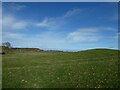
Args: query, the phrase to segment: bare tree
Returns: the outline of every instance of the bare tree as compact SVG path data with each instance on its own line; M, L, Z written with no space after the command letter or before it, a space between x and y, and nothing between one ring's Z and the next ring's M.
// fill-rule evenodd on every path
M9 42L5 42L1 44L3 45L2 46L10 48L12 48L10 43Z

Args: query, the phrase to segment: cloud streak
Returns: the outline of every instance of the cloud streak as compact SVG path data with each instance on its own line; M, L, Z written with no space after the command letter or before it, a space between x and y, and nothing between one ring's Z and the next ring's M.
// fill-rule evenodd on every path
M21 30L26 28L28 26L38 27L42 28L46 28L48 30L57 30L57 29L62 27L69 23L68 20L75 16L76 15L80 14L82 10L80 9L71 9L73 10L68 10L68 11L64 13L64 15L56 17L45 17L43 20L39 22L35 22L35 21L33 22L29 20L29 22L18 18L11 14L3 14L3 26L4 30L10 30L8 29L13 30L17 30L21 29ZM22 7L21 8L22 10Z
M81 13L83 10L81 9L75 8L77 9L74 9L67 11L63 17L64 18L68 18Z
M58 44L59 45L61 45L59 48L63 48L65 44L66 44L64 39L58 36L57 33L49 32L48 32L41 34L37 34L33 36L30 36L25 34L19 33L9 32L5 32L3 35L3 40L6 41L12 42L13 46L16 46L20 47L18 46L27 47L36 47L44 49L47 48L58 48Z
M82 10L80 9L71 9L73 10L68 10L64 15L56 17L48 17L50 18L46 17L42 20L44 21L41 21L35 24L36 26L41 27L47 28L51 30L52 29L56 29L61 27L68 23L67 20L68 22L68 18L69 19L76 15L80 14Z
M48 17L50 18L46 17L41 21L40 22L36 22L28 21L30 22L20 19L19 19L13 15L11 14L12 15L8 14L3 14L3 27L6 31L6 29L16 30L20 29L24 29L29 25L36 27L47 28L49 30L56 30L56 29L61 27L65 25L67 23L68 19L69 18L70 18L75 15L80 13L81 11L81 9L72 9L74 10L70 10L66 12L63 16L55 17ZM21 7L16 5L14 5L20 8L17 10L22 9L22 5Z
M26 8L27 8L27 6L14 3L10 3L12 4L7 4L7 8L5 5L3 8L3 9L13 11L11 12L18 11L22 10Z
M10 40L11 43L11 39L13 43L16 43L15 46L32 47L34 47L45 48L43 49L48 48L66 48L66 49L70 47L72 45L77 43L81 44L80 43L82 44L87 43L96 43L100 41L98 40L102 40L106 38L99 34L102 32L100 28L77 28L79 29L72 31L74 32L69 32L68 35L64 36L66 37L62 37L58 34L60 33L52 32L54 31L45 32L41 34L38 34L30 36L22 33L8 32L4 32L3 35L3 39L4 41L9 40ZM108 39L109 42L109 39L113 39L112 38L108 36L109 37L105 37ZM30 44L27 44L28 43Z
M98 36L99 29L95 28L81 28L77 30L68 34L67 39L68 40L71 42L75 42L73 43L80 42L93 42L98 41L99 37L99 34Z
M4 15L3 18L3 22L2 20L3 25L3 29L6 30L17 30L26 28L29 23L23 20L20 20L11 15Z

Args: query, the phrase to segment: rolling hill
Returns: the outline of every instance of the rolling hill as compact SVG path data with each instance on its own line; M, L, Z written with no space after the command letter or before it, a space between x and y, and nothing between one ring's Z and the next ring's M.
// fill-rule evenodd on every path
M118 50L106 49L96 49L88 50L77 52L63 52L51 51L53 52L48 51L44 51L42 50L38 51L38 49L11 49L3 48L3 51L8 52L8 53L2 56L3 78L3 88L116 88L119 86L118 71L118 63L119 65L118 58Z

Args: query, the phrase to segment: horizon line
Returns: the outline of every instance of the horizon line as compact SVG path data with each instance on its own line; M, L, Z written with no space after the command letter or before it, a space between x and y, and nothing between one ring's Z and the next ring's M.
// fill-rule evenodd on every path
M74 52L87 50L96 49L107 49L120 50L119 48L107 47L98 47L85 49L62 49L50 48L46 48L32 47L11 47L14 49L15 48L19 48L17 49L24 48L22 49L27 48L29 49L34 48L45 51L69 51L67 52L71 51Z

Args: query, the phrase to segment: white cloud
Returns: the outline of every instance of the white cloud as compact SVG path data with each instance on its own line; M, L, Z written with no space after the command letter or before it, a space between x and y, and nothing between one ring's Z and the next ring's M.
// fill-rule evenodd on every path
M16 46L20 47L18 46L23 47L32 47L45 48L43 49L48 48L58 48L58 45L62 45L60 46L59 47L59 48L64 47L65 43L65 40L61 38L56 34L58 33L51 32L47 32L42 34L38 34L30 36L28 35L20 33L8 32L4 32L3 37L3 41L8 41L12 43L14 47L15 46ZM29 38L27 37L29 36Z
M110 27L102 27L99 29L103 30L112 31L116 31L117 29Z
M51 24L48 20L48 18L45 18L42 22L38 23L36 23L36 26L43 27L50 27Z
M98 36L99 29L95 28L81 28L77 30L68 34L67 39L68 41L73 42L90 42L99 41L97 40L101 37Z
M27 26L29 22L26 21L18 18L19 17L12 15L15 13L11 11L15 11L18 10L16 11L21 10L25 8L26 8L26 6L21 4L22 5L14 3L10 3L9 5L8 3L8 7L4 6L4 3L3 5L3 9L4 13L2 14L3 16L2 20L3 30L5 31L16 30L21 29L25 29ZM10 11L11 13L10 15L7 11Z
M74 9L67 11L63 17L66 18L73 16L80 13L80 12L84 10L80 9L76 8L78 9Z
M76 49L80 46L84 45L88 47L90 47L94 44L98 43L99 40L108 39L108 41L111 41L111 37L105 37L101 36L101 29L97 28L80 28L75 31L68 33L68 35L63 37L58 33L53 31L48 31L43 33L33 34L32 36L24 33L10 32L4 32L3 35L3 41L7 41L12 43L11 44L15 47L15 46L20 47L35 47L43 49ZM88 44L91 45L91 46L86 45ZM73 46L74 44L74 48Z
M22 5L14 3L10 3L10 5L9 3L7 7L3 7L4 10L4 8L11 11L17 11L27 8L27 6L20 4Z
M17 39L22 39L25 35L24 34L16 33L7 32L3 32L3 39L7 39L5 40L9 39L13 39L11 40L16 39L19 40Z
M18 18L12 15L7 14L3 14L3 26L4 30L11 30L9 29L13 30L24 29L28 26L26 25L31 25L37 27L35 26L39 27L46 28L49 30L51 30L60 28L67 23L68 19L69 18L79 13L80 13L81 9L74 9L67 11L64 15L56 17L48 17L50 18L46 17L41 21L39 22L30 22L29 20L29 22ZM21 8L23 8L21 6L13 5L14 6Z
M80 28L68 34L67 38L66 38L69 42L73 43L88 42L96 42L100 40L105 39L109 41L108 39L112 40L110 41L114 40L114 36L115 35L110 35L106 37L103 32L116 32L117 30L117 29L110 27L96 27L94 28ZM120 33L117 33L117 35L115 37L116 38L120 37Z
M50 29L55 29L61 27L67 23L68 19L68 18L72 18L72 16L73 16L80 13L81 11L81 9L74 9L67 11L64 15L56 17L48 17L50 18L46 17L43 19L44 20L37 23L34 24L35 26L42 27Z
M3 25L3 29L6 30L14 30L23 29L27 27L28 23L28 22L21 20L18 19L11 15L4 15L3 18L3 22L2 20Z
M53 30L58 28L62 26L63 25L65 21L64 22L63 18L58 18L60 17L54 18L50 17L50 18L47 17L43 19L43 21L36 23L35 21L34 25L39 27L46 28L49 30Z
M20 10L26 8L26 7L27 6L23 5L14 4L10 7L15 10Z
M15 23L14 24L12 27L12 28L17 29L22 29L26 27L27 25L28 24L24 21L20 21Z

